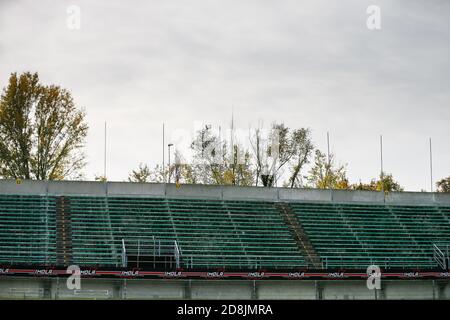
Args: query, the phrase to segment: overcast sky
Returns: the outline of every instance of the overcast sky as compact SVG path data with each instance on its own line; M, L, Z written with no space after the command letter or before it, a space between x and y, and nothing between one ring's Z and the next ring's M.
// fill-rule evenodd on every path
M367 181L379 174L379 134L384 135L384 167L409 190L430 189L428 138L433 138L435 180L450 175L450 0L372 0L308 1L290 0L272 1L252 0L100 1L0 0L0 87L4 87L11 72L33 71L39 73L42 82L56 84L71 90L78 106L86 109L90 128L86 151L89 162L85 172L87 180L103 172L103 122L108 122L108 179L123 181L140 162L154 164L162 162L161 127L165 121L168 140L175 129L193 131L196 121L229 127L233 108L236 127L247 130L261 121L267 126L274 121L281 121L290 127L308 127L312 129L314 141L319 148L326 150L326 131L330 132L332 150L340 162L347 163L350 182ZM378 5L381 10L381 30L369 30L366 25L368 5ZM81 10L81 29L69 29L67 7L77 5ZM179 149L187 147L175 141Z

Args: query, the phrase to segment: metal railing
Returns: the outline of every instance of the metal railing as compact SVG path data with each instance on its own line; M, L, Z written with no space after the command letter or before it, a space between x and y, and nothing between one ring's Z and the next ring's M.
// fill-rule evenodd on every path
M448 268L450 263L449 248L449 244L439 244L433 243L433 258L436 263L443 269L447 269Z
M155 267L153 268L165 266L180 268L182 261L182 252L177 240L157 239L153 236L152 238L122 239L122 261L123 267L130 267L130 265L138 268L142 266L149 267Z

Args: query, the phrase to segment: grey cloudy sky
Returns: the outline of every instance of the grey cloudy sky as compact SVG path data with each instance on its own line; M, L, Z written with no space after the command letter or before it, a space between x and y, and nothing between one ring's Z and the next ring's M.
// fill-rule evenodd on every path
M168 136L176 129L193 130L196 121L229 127L233 107L237 127L247 129L262 120L267 126L273 121L282 121L290 127L311 127L316 145L325 150L327 130L331 133L332 150L340 162L347 163L351 182L367 181L379 173L379 135L383 133L385 170L392 173L409 190L429 189L428 137L433 137L435 179L450 175L449 121L450 117L450 1L382 0L301 1L297 0L265 1L261 0L85 1L32 1L0 0L0 86L4 87L11 72L37 71L44 83L55 83L71 90L78 105L86 108L90 129L87 145L88 164L85 176L90 179L103 172L103 122L108 121L108 175L110 180L125 180L129 172L141 162L161 163L161 124L165 121ZM366 26L368 5L378 5L381 9L381 30L369 30ZM78 31L67 28L67 8L71 4L81 8L81 27Z

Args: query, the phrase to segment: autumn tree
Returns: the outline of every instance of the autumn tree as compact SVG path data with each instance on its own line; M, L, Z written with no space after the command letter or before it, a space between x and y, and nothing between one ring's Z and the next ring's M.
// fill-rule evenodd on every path
M310 158L314 150L314 146L310 137L311 133L309 129L301 128L300 129L294 130L291 135L291 145L290 150L291 154L290 163L291 165L289 179L288 178L289 187L293 188L296 187L302 187L303 185L301 171L304 167L304 166L310 162Z
M19 75L15 73L11 74L8 85L4 88L0 100L0 176L6 178L48 180L59 180L67 178L79 178L85 163L83 148L88 129L85 119L85 113L77 108L69 91L58 86L41 84L37 73L27 72Z
M288 171L289 177L286 186L292 187L298 187L302 185L301 177L301 171L309 161L314 148L310 135L310 130L305 128L291 130L282 123L273 123L271 129L265 138L261 128L256 129L250 139L250 143L252 147L255 166L255 185L258 185L260 180L263 186L268 187L276 185L278 180L282 177L284 172Z
M439 192L450 192L450 176L442 179L436 183L438 193Z
M392 192L395 191L403 191L404 189L400 184L400 183L395 180L392 174L387 174L383 173L378 179L373 179L367 184L361 183L352 185L351 188L355 190L378 191Z
M211 126L206 126L198 131L191 145L191 149L193 154L193 159L191 165L185 168L191 179L194 178L197 183L225 185L242 185L247 186L253 183L253 175L251 165L251 158L249 152L242 147L238 142L234 143L228 142L223 140L212 130Z
M145 182L149 182L152 173L150 169L147 164L140 163L137 169L136 170L132 170L128 178L129 182L138 182L142 183Z
M334 154L330 154L329 157L318 149L315 152L314 164L313 165L309 172L309 174L306 178L308 182L308 186L313 188L324 189L348 189L350 188L346 174L346 165L339 165L335 163Z

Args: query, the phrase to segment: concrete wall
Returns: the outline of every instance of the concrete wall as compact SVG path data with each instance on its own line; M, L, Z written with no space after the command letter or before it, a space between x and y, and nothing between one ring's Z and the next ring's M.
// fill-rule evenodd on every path
M38 181L24 180L19 183L15 180L0 180L0 194L16 194L20 195L24 194L26 195L30 194L35 195L45 195L47 192L47 188L48 184L42 181Z
M316 281L301 280L303 281L257 281L257 295L259 299L268 299L275 300L279 299L286 300L313 300L317 298L316 285Z
M108 195L113 196L141 196L164 197L165 195L165 184L136 183L118 182L107 182L107 189Z
M283 299L292 299L299 300L304 299L347 300L360 299L371 300L378 299L382 300L401 299L445 299L450 300L450 281L446 280L435 281L431 280L383 280L381 284L381 290L371 290L367 289L365 280L324 280L320 281L302 280L267 280L223 280L147 279L81 279L81 290L76 291L67 289L65 278L9 277L0 277L0 299L159 299L208 299L217 300L230 299L234 300L245 299L266 299L270 300Z
M417 192L394 192L385 194L381 192L359 191L279 188L245 187L202 185L182 185L178 188L173 184L115 182L63 181L23 181L19 184L14 180L0 180L0 194L33 194L42 195L46 194L57 195L126 196L143 196L177 198L221 199L232 200L291 201L333 202L340 203L358 203L428 205L437 205L450 206L450 194Z

